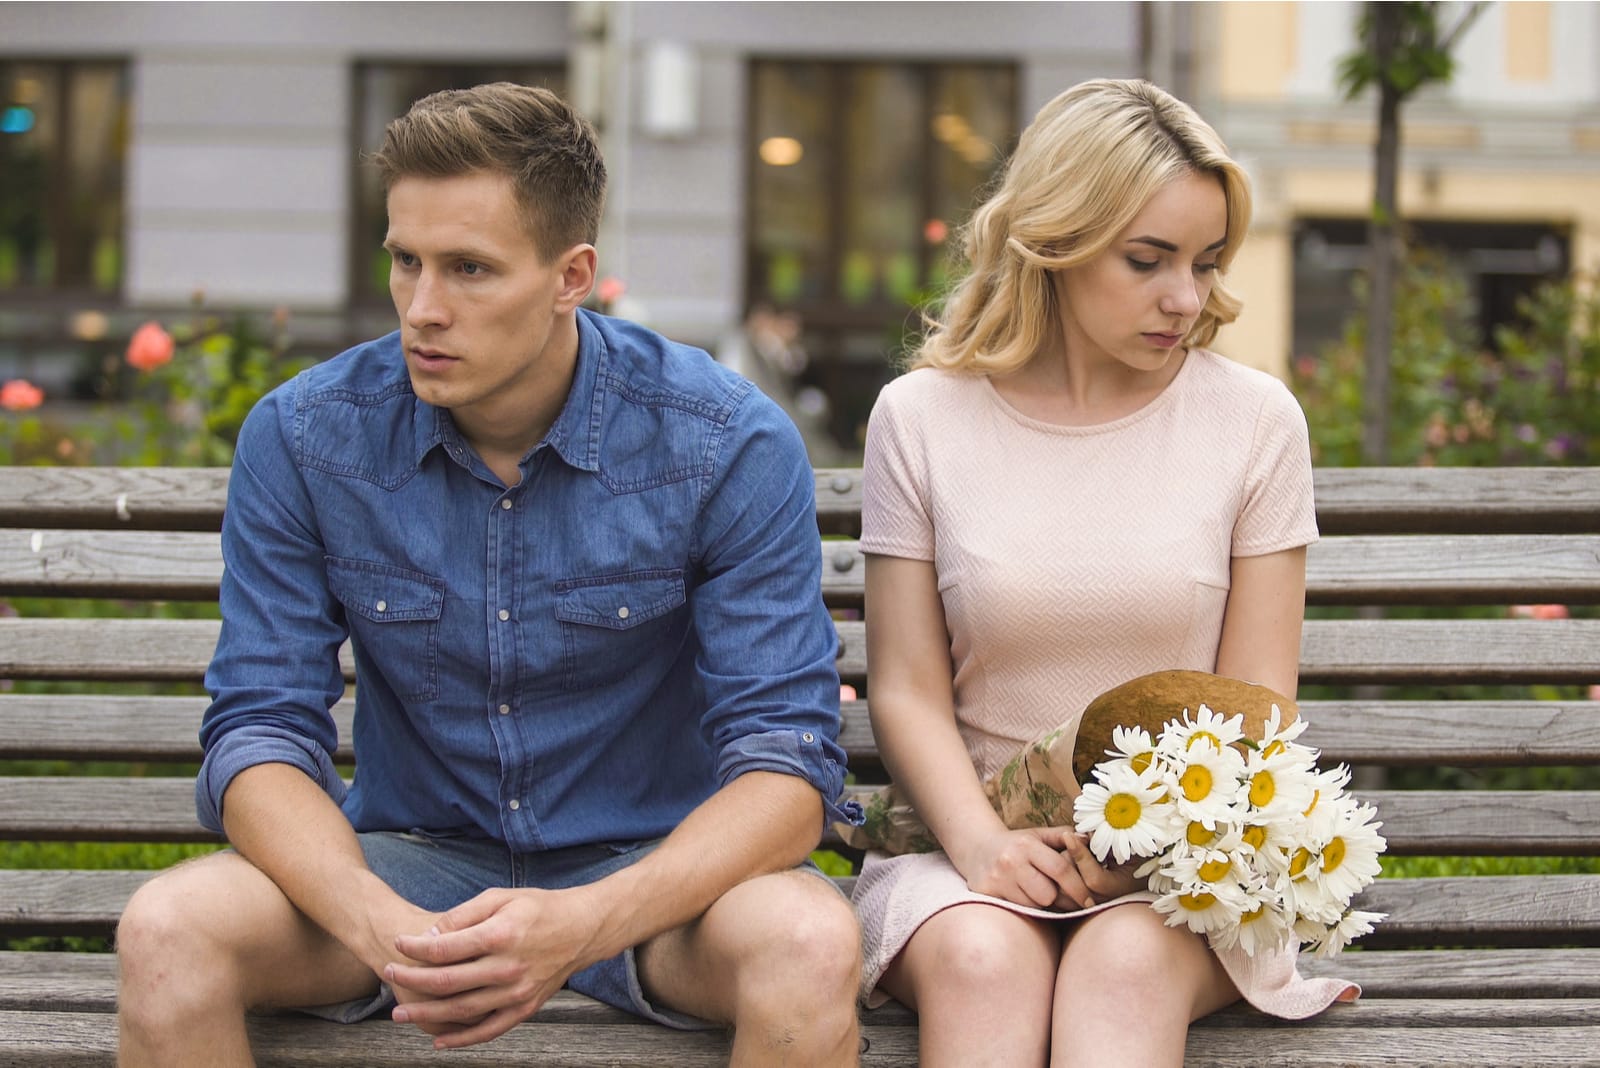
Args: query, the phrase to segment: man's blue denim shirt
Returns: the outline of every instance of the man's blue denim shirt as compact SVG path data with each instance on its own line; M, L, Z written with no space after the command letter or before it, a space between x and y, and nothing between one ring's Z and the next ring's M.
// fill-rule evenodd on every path
M813 473L796 429L771 400L705 355L635 325L579 311L579 355L568 401L543 441L521 461L522 482L508 490L462 440L449 414L413 394L397 333L355 348L272 391L248 417L237 446L223 527L222 634L205 682L213 700L200 731L205 754L196 789L200 821L218 831L225 788L245 767L274 762L300 767L341 805L356 830L413 829L502 840L517 852L663 836L724 783L757 769L800 776L820 790L828 819L859 819L856 805L843 806L835 630L822 601ZM348 636L356 662L355 780L347 792L331 760L337 733L328 709L344 692L337 651Z

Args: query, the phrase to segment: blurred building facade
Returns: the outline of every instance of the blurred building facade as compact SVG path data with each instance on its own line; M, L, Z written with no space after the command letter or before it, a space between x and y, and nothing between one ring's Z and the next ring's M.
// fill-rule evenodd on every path
M509 77L563 91L600 128L613 181L600 243L602 270L627 286L616 307L675 337L730 354L780 388L808 388L809 413L848 450L902 337L917 325L909 308L944 282L950 240L1027 119L1058 90L1091 76L1147 76L1195 102L1247 164L1258 189L1256 230L1233 274L1249 311L1219 342L1231 356L1275 370L1345 315L1370 192L1372 105L1338 98L1333 66L1353 44L1356 3L1008 3L27 4L0 2L0 379L19 373L64 389L86 350L112 345L145 317L178 313L200 292L210 308L290 309L301 345L327 350L388 330L381 192L357 158L416 97L435 89ZM1408 108L1403 208L1446 234L1495 287L1600 258L1600 134L1596 4L1496 3L1462 42L1457 79Z

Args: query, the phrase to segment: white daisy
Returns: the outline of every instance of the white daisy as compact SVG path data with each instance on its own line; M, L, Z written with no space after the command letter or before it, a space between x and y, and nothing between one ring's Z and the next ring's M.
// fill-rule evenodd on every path
M1244 756L1243 799L1251 808L1251 821L1264 822L1302 813L1310 806L1315 791L1314 768L1308 757L1309 751L1296 746L1250 750Z
M1133 856L1148 856L1160 852L1170 844L1169 814L1172 803L1161 801L1166 789L1155 775L1140 776L1128 764L1121 761L1109 761L1095 767L1095 777L1098 781L1086 784L1074 802L1074 821L1078 832L1090 836L1090 849L1098 860L1104 861L1109 853L1120 865Z
M1371 932L1375 924L1385 918L1387 914L1348 909L1336 923L1326 928L1322 937L1309 943L1315 954L1320 957L1331 957L1337 954L1356 938Z
M1346 902L1377 877L1381 868L1378 855L1386 849L1386 840L1376 831L1383 825L1374 819L1376 811L1371 805L1362 805L1346 795L1340 795L1331 803L1336 815L1333 832L1320 847L1317 877L1335 898Z
M1209 887L1185 887L1180 885L1162 894L1152 904L1152 908L1164 915L1167 926L1186 926L1194 932L1208 934L1224 931L1237 924L1247 899L1239 887L1227 883Z
M1243 738L1243 718L1240 714L1229 718L1214 712L1205 704L1200 704L1194 719L1190 719L1189 709L1185 709L1181 720L1170 720L1163 730L1158 748L1166 755L1174 759L1182 759L1185 754L1208 743L1211 749L1228 749Z
M1207 744L1198 744L1174 761L1166 776L1167 787L1176 803L1178 816L1186 821L1197 822L1213 829L1220 822L1238 821L1241 814L1236 803L1239 793L1239 783L1245 768L1243 757L1231 746L1217 748Z
M1115 726L1112 732L1113 749L1107 751L1107 755L1114 758L1121 757L1129 761L1136 772L1142 774L1148 770L1156 758L1155 745L1148 731L1141 727Z
M1245 890L1246 901L1237 923L1213 935L1212 944L1218 949L1240 948L1246 956L1253 957L1256 953L1273 950L1285 944L1291 932L1289 918L1274 892L1268 886Z

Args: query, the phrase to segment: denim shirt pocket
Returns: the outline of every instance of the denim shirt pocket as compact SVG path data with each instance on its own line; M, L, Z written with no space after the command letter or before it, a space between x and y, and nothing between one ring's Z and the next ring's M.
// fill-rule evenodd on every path
M444 582L424 573L373 562L329 556L325 559L330 590L346 611L351 634L366 666L384 680L400 700L429 701L438 694L437 662L439 634L444 602Z
M651 661L655 645L670 628L674 613L684 606L686 598L683 571L675 569L636 572L562 581L556 587L555 615L562 631L564 684L570 691L592 688L620 678L634 665Z

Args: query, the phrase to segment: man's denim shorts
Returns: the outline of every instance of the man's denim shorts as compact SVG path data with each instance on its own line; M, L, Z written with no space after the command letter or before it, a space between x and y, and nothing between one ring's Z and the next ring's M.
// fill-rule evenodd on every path
M560 889L592 883L645 857L661 840L579 846L539 853L513 854L501 843L483 839L432 836L421 833L367 832L358 835L368 866L403 898L428 911L443 912L493 887ZM597 1000L667 1026L691 1031L725 1027L651 1003L643 992L632 948L571 975L567 987ZM340 1022L353 1022L392 1010L396 1003L386 983L374 997L302 1010L312 1015ZM803 867L821 875L808 860Z

